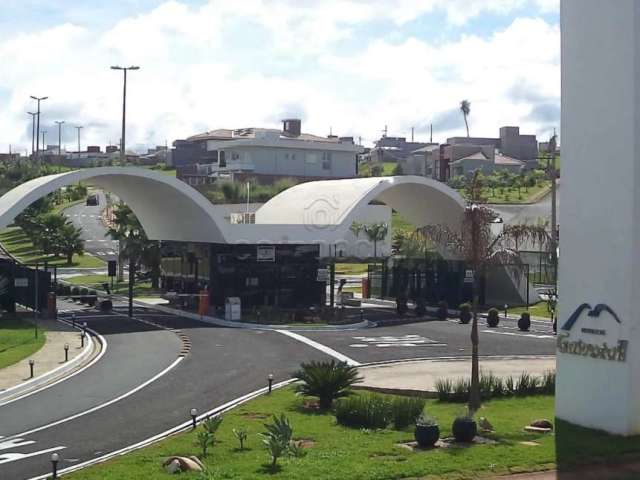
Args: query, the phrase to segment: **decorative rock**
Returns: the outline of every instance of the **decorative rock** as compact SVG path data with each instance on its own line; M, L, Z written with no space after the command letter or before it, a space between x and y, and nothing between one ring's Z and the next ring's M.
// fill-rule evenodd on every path
M184 472L189 471L197 471L199 472L204 471L204 466L198 458L193 456L189 457L181 457L176 456L167 458L163 464L166 471L171 474Z
M546 429L553 430L553 425L551 421L544 419L534 420L529 426Z

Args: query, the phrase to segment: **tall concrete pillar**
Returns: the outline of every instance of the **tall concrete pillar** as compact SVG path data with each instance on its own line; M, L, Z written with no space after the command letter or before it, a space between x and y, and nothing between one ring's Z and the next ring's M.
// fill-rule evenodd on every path
M563 0L561 6L562 64L561 219L560 236L557 407L557 416L573 423L626 435L640 432L640 55L640 2L633 0Z

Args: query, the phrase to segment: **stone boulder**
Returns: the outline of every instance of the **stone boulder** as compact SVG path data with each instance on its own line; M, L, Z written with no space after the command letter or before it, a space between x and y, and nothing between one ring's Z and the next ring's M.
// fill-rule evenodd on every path
M174 456L168 458L163 462L163 466L166 472L172 474L191 471L203 472L205 468L201 461L197 457L193 456L187 457Z

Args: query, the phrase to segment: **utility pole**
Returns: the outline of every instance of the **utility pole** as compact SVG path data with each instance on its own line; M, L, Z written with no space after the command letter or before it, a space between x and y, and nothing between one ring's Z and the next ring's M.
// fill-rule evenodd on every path
M433 125L431 122L430 127L430 143L433 143Z
M78 148L77 152L80 153L81 151L81 128L82 130L83 126L75 126L74 128L78 129L77 130L77 136Z
M412 125L411 130L411 141L413 144L414 140L414 128Z
M124 75L123 90L123 98L122 121L122 130L120 150L120 160L121 166L125 166L125 149L126 143L125 139L126 129L126 104L127 82L127 71L132 70L139 70L139 66L122 67L120 66L111 66L111 69L115 70L119 70L123 71Z
M40 102L45 100L49 98L47 97L41 97L31 96L31 98L37 101L37 117L36 138L36 157L38 156L39 150L39 146L40 124Z
M48 131L44 130L42 132L42 150L43 152L46 151L45 137L47 132Z
M32 159L33 159L35 152L35 125L37 112L27 112L28 114L32 116L32 146L31 153Z
M55 121L55 122L58 126L58 157L61 157L61 133L62 125L66 122L64 121Z
M554 128L554 134L549 142L547 151L548 155L548 170L551 182L551 235L551 253L553 261L554 275L554 282L557 286L557 259L557 244L557 190L556 184L557 174L555 164L555 155L557 148L557 142Z

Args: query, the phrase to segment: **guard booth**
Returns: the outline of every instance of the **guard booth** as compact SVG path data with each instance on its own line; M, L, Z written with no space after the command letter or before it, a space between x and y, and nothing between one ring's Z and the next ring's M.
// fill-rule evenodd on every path
M4 257L0 257L0 309L9 312L15 312L17 304L30 309L36 308L40 311L46 311L48 304L48 296L51 291L52 284L51 279L52 275L51 272L19 264L12 259Z

